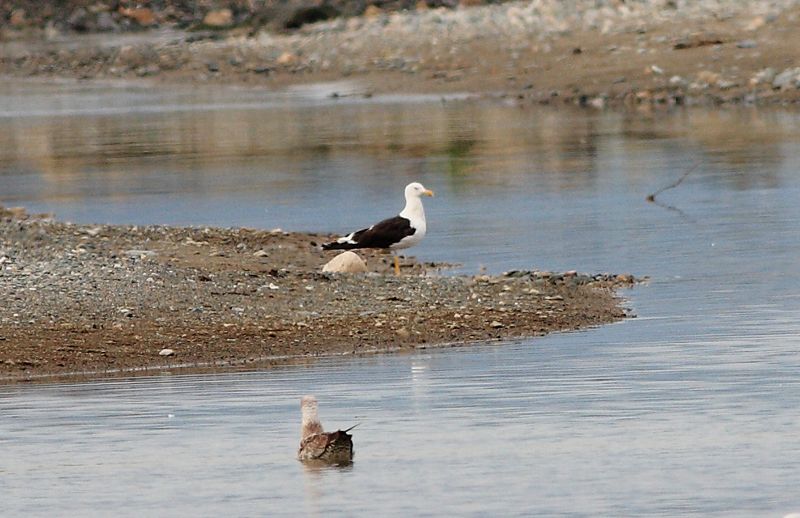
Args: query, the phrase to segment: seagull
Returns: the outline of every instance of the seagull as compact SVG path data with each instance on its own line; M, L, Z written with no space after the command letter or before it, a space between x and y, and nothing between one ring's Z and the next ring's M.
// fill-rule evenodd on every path
M312 395L306 395L301 400L302 423L301 430L301 441L297 456L300 461L320 461L333 464L347 464L351 462L354 454L353 450L352 435L347 433L358 425L353 426L345 430L339 430L335 432L324 432L318 417L318 404L316 398Z
M417 244L423 239L426 233L426 221L421 196L434 196L434 192L425 188L421 183L413 182L405 186L405 195L406 205L399 215L386 219L367 228L356 231L334 241L322 245L323 250L346 250L362 248L370 248L394 250L408 248ZM400 273L398 257L394 254L394 269L396 276Z

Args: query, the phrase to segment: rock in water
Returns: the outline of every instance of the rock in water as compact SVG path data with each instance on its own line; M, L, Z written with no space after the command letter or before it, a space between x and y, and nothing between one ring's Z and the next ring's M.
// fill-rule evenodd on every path
M345 251L335 257L323 266L322 271L324 272L339 273L362 273L367 272L367 267L365 262L355 253L351 251Z

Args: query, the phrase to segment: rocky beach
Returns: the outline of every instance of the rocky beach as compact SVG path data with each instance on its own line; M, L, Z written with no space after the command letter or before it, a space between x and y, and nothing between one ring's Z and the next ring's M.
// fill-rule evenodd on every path
M511 339L584 328L621 320L627 314L614 290L638 282L630 275L564 273L518 271L495 275L445 275L447 265L425 264L404 256L401 276L394 276L389 256L375 252L364 254L369 272L362 274L321 274L321 267L337 252L323 252L318 244L332 236L246 229L147 227L67 224L47 217L31 217L19 208L0 212L0 291L5 299L0 311L0 378L4 381L50 379L57 375L144 371L167 368L258 366L331 354L363 354Z
M541 0L485 5L431 2L405 3L286 3L279 9L270 2L207 2L193 8L181 2L70 2L58 8L35 9L30 1L18 0L4 3L0 58L0 74L18 77L62 77L90 80L136 79L145 81L236 84L276 90L290 85L348 78L360 82L361 93L462 92L480 96L505 98L520 104L567 104L593 107L654 105L789 104L800 100L800 67L796 50L800 45L800 4L794 0L765 0L741 2L654 0L627 1Z

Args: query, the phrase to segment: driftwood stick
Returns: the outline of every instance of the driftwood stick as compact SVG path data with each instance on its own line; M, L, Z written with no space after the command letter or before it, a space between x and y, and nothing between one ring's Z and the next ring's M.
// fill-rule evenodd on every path
M655 198L660 194L666 190L674 188L678 186L693 172L701 165L702 161L698 161L690 168L676 181L670 184L659 189L646 197L647 201L651 202L655 202Z

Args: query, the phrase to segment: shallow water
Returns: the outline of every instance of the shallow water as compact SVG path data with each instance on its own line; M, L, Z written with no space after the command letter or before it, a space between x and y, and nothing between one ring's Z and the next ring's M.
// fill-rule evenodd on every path
M327 91L348 92L348 84L274 95L246 90L183 89L155 92L127 86L99 87L42 85L0 86L0 201L80 222L204 224L340 232L400 210L402 185L414 178L438 193L426 203L430 236L412 252L421 259L461 262L463 271L531 269L631 272L653 278L649 285L624 293L640 318L603 328L502 345L361 358L329 359L304 366L215 375L177 375L44 386L0 387L0 467L5 515L323 515L550 515L777 516L800 509L796 480L800 394L800 207L800 114L739 109L631 115L522 109L496 104L433 99L327 98ZM348 469L307 470L295 461L299 396L316 393L325 425L344 428L356 422L356 463ZM681 185L658 196L667 209L645 201L647 194L675 180L699 163Z

